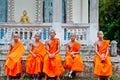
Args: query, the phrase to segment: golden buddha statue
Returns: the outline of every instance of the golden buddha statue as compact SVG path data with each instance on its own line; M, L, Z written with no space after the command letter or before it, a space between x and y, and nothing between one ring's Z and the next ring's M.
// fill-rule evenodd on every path
M30 21L30 19L27 15L27 11L25 9L23 12L23 16L21 18L20 22L25 23L29 23Z

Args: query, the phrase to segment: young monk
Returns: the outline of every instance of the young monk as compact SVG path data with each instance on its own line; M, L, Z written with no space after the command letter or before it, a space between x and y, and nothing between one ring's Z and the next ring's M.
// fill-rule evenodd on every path
M76 36L76 35L72 33L70 37L71 39L72 40L68 43L67 44L66 52L65 59L64 67L69 69L69 77L72 78L72 74L71 76L72 72L77 72L75 71L79 72L83 72L84 68L83 62L81 57L80 56L80 45L81 47L80 43L75 40Z
M37 33L36 32L34 39L35 37L35 41L30 44L30 50L28 56L27 56L25 65L26 69L26 73L30 74L31 76L32 74L33 80L38 80L39 75L42 71L43 64L43 60L46 53L46 50L43 43L40 41L40 35Z
M10 43L8 53L5 64L4 69L5 67L5 72L8 77L7 76L7 80L9 76L13 76L12 77L18 76L17 75L22 73L22 63L21 65L22 56L25 52L24 46L20 40L19 39L19 35L16 33L13 35L14 41Z
M59 76L64 72L64 69L61 62L62 62L62 59L60 55L59 56L60 46L60 42L58 38L55 38L56 32L53 30L51 30L50 33L50 40L47 40L45 44L46 44L47 55L46 55L44 59L44 63L43 72L45 73L45 77L44 80L47 80L48 75L50 77L56 77L56 80L60 80Z
M95 68L94 69L94 74L98 76L98 80L100 80L101 75L102 76L104 76L108 77L108 80L109 80L109 76L113 75L112 74L112 65L110 59L110 54L108 49L110 41L109 40L105 40L103 39L104 35L102 31L100 31L97 33L98 39L95 43L95 51L96 53L94 57Z

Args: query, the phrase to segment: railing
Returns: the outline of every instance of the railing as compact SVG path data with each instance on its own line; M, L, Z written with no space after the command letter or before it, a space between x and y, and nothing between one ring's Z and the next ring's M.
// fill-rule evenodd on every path
M41 41L43 41L43 42L49 38L49 33L51 25L50 23L41 24L39 23L34 23L36 24L32 23L28 23L30 24L24 23L26 24L16 23L0 23L0 50L1 50L3 51L8 49L8 45L9 43L12 39L14 33L18 33L20 35L20 39L24 44L27 50L29 45L29 44L34 38L35 33L39 33L41 37L41 39L40 37Z
M29 48L29 44L34 38L35 33L38 32L41 36L41 41L43 41L43 43L46 39L50 39L49 38L50 27L53 26L51 23L27 23L23 24L19 23L0 23L0 52L4 53L2 54L7 53L8 47L9 42L11 41L14 33L18 33L20 35L20 39L24 44L27 51ZM65 50L63 49L62 48L65 48L66 44L70 39L70 35L71 33L75 33L77 35L77 39L80 43L85 44L87 44L88 40L88 39L87 35L88 37L89 28L89 24L62 24L61 27L62 25L62 30L64 30L64 37L60 37L65 39L61 39L64 40L60 42L62 43L61 45L61 55L65 54ZM85 50L87 46L83 46L82 48L83 48L81 53L85 52L87 50ZM59 31L57 34L60 33ZM63 34L62 32L61 34Z
M88 39L89 33L89 29L90 25L88 24L64 24L63 23L62 28L64 28L64 39L66 43L69 39L70 41L70 35L71 33L75 33L76 35L76 40L82 43L82 44L86 44L87 45L89 41Z

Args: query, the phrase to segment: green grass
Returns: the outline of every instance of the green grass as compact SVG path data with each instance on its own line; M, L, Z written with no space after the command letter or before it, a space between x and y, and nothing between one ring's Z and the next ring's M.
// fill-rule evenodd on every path
M109 79L112 80L120 80L120 78L117 78L113 76Z

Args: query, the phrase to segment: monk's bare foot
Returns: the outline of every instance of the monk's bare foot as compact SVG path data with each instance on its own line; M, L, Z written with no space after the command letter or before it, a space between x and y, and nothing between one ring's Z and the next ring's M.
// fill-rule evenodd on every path
M100 77L98 77L98 80L100 80Z
M43 80L47 80L47 76L46 74Z
M108 77L107 80L110 80L110 77Z
M57 76L56 80L60 80L59 76L58 78Z
M45 80L47 80L47 78L42 79Z

